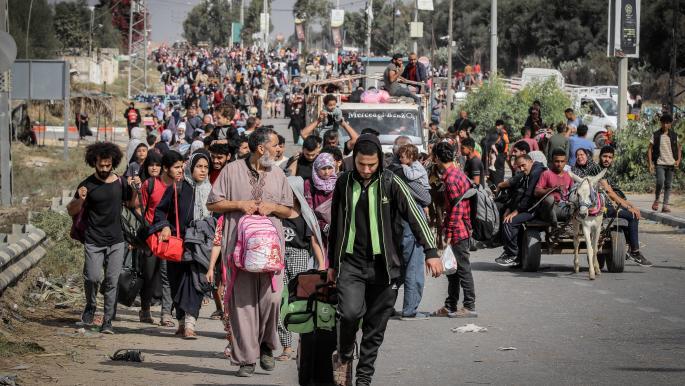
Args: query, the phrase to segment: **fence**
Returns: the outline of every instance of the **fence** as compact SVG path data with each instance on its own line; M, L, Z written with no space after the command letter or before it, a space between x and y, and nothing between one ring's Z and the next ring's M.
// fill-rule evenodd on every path
M7 287L11 285L25 273L38 263L45 256L46 251L42 244L46 241L46 236L45 232L31 225L12 225L12 234L0 235L0 295L4 292Z

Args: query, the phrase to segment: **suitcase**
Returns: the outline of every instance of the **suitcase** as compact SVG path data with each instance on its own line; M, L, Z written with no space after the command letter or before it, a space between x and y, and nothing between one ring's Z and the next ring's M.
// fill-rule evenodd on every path
M304 386L325 386L334 385L333 378L332 355L336 348L337 340L337 334L335 329L331 331L320 329L316 329L312 333L300 334L300 340L298 348L298 377L299 385Z

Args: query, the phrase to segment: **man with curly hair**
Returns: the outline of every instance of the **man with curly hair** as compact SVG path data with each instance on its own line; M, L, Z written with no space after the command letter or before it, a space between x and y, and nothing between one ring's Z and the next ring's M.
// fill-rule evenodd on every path
M87 146L85 154L85 161L95 172L79 184L75 196L67 207L68 214L73 217L83 211L83 217L87 224L84 237L85 260L84 265L84 284L86 305L81 317L81 322L86 325L93 325L96 308L96 298L99 285L103 281L104 291L104 316L100 332L104 334L113 334L112 321L116 312L116 304L117 283L122 268L126 250L121 223L121 209L125 202L132 200L133 193L131 187L114 172L123 158L122 152L117 145L107 142L98 142ZM104 266L104 283L102 272Z

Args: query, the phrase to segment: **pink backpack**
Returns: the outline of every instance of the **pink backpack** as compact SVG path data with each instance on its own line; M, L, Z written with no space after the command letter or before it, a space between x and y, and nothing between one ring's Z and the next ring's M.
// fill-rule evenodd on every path
M255 215L246 215L239 220L237 228L237 242L232 256L234 265L239 269L250 272L261 273L278 273L284 269L284 260L283 251L281 251L281 240L277 231L271 220L267 217Z

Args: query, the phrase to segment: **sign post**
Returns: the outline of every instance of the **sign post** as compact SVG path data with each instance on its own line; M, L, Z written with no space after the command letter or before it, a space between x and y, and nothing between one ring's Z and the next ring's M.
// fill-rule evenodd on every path
M619 85L618 106L618 129L624 128L627 123L628 103L627 105L628 82L628 58L639 58L640 16L640 0L609 0L609 22L607 48L607 56L619 57L618 80Z

